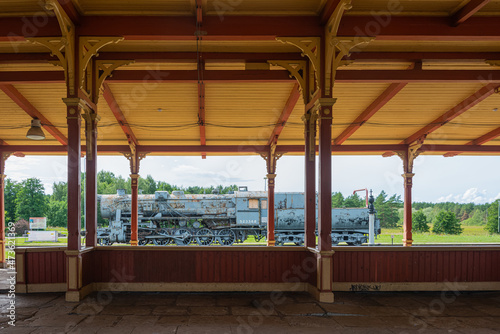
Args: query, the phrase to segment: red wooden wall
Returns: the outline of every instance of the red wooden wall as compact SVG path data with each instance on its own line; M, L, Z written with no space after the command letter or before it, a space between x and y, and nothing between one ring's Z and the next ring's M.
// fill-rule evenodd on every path
M58 251L25 252L26 284L37 283L66 283L66 263L64 250Z
M343 250L336 251L333 258L334 264L333 268L334 272L333 281L338 282L441 282L446 281L469 282L483 282L500 281L500 250L474 250L474 248L457 250L452 250L444 248L439 250L420 250L415 246L412 250L406 251L397 250L389 251L379 251L375 249L369 251Z
M174 282L229 283L246 282L251 283L264 282L283 282L294 280L298 277L292 270L294 266L301 267L305 259L309 258L308 265L315 261L313 255L307 251L284 251L266 250L256 251L234 250L209 250L202 248L198 250L172 250L167 248L163 250L156 249L135 251L131 249L119 250L101 248L93 253L93 276L92 281L99 282L123 281L123 277L128 282ZM307 275L305 279L300 277L301 281L316 281L316 272Z

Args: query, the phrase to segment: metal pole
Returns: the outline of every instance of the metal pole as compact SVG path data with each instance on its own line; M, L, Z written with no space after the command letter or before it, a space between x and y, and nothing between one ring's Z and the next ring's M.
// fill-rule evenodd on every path
M370 190L369 203L368 210L369 208L369 245L374 245L374 233L375 211L373 203L374 203L374 198L372 194L372 190Z

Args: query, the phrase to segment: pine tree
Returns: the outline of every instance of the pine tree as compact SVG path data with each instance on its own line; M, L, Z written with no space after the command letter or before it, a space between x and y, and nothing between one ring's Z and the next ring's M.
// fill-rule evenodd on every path
M417 232L429 232L429 226L427 220L427 218L423 212L423 210L419 210L413 214L412 219L412 229Z
M344 198L341 192L334 192L332 196L332 207L335 208L340 208L344 207Z
M490 205L487 211L488 215L488 219L485 228L490 234L499 233L499 215L498 217L499 210L499 206L500 200L497 200Z
M435 219L434 225L431 232L438 234L461 234L463 231L460 221L456 218L455 213L448 211L441 210L443 211L439 212Z

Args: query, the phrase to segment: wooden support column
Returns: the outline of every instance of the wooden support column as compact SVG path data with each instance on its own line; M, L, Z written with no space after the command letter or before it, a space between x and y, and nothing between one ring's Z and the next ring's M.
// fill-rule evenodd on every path
M86 197L85 201L86 209L86 214L85 218L86 224L86 247L95 247L97 244L97 237L96 233L97 227L97 125L99 117L95 112L85 114L86 147L87 148L86 171Z
M268 183L268 199L267 212L268 216L267 225L267 246L275 246L275 237L274 233L275 227L275 191L276 165L277 160L283 155L281 154L276 154L276 140L268 147L268 152L260 155L266 160L267 175Z
M422 145L422 141L409 145L407 149L403 152L397 152L403 162L403 166L404 172L402 175L404 180L404 209L403 240L403 246L407 247L412 246L413 239L412 238L412 180L414 175L413 170L413 163L415 159L418 155L418 150Z
M316 170L315 166L316 160L316 120L317 114L309 109L303 117L305 129L304 133L305 135L305 174L304 178L305 182L305 210L304 214L305 222L305 247L312 248L316 248Z
M318 222L318 249L321 251L331 251L332 247L331 240L332 212L331 196L332 192L332 168L331 147L332 107L336 100L332 98L319 98L319 103L318 114L319 122L318 126L319 130L319 165Z
M68 250L81 250L81 238L80 234L81 230L81 177L80 173L81 169L81 131L81 123L80 98L67 98L63 99L67 106L68 143L68 230Z
M3 153L0 153L0 268L6 268L5 245L5 229L6 225L5 218L5 212L4 191L4 184L6 175L5 174L5 163L7 155Z
M138 183L139 175L140 161L145 157L146 153L139 154L136 149L136 146L132 143L130 143L130 151L123 154L129 160L131 173L130 175L131 179L131 238L130 242L132 246L138 246Z
M138 246L138 184L139 174L131 174L131 203L132 207L131 212L131 241L130 239L131 246Z

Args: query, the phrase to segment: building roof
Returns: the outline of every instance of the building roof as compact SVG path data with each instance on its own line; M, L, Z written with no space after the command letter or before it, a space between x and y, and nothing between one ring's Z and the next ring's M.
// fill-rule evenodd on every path
M299 86L287 70L275 64L278 60L307 61L296 46L280 42L277 38L321 36L322 25L331 14L338 0L250 0L228 1L215 0L131 1L103 0L58 0L74 23L79 36L106 36L123 37L122 41L104 45L95 59L104 66L112 60L131 61L115 70L102 87L97 106L100 117L98 139L101 154L115 154L126 149L132 137L143 152L155 154L247 154L263 150L277 136L278 148L290 154L302 154L304 141L304 100ZM334 154L382 154L423 139L422 154L500 154L500 1L455 0L437 1L381 1L353 0L351 9L344 14L338 32L340 38L371 36L374 40L355 49L343 59L337 74L333 92L335 99L332 138ZM64 154L67 135L64 72L47 47L32 42L40 37L60 38L61 33L57 18L36 0L1 1L0 8L0 150L12 145L22 153ZM46 136L45 141L35 142L25 137L33 117L41 118ZM85 145L85 132L82 126L82 145Z

